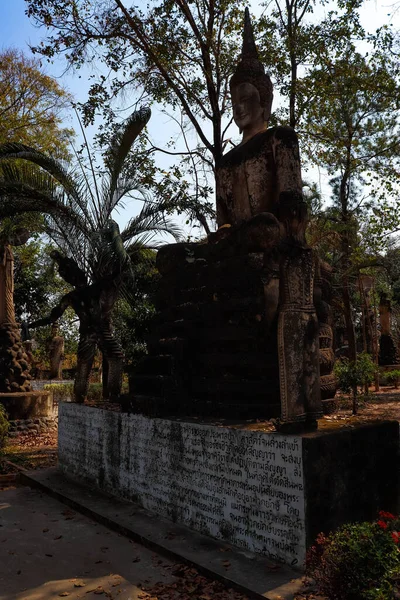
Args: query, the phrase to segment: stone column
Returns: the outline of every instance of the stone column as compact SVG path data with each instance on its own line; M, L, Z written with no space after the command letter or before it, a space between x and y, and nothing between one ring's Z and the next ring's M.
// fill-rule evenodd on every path
M30 382L31 376L29 372L29 362L22 343L20 335L19 326L16 322L15 315L13 295L14 291L14 262L12 250L8 243L3 243L0 249L0 392L19 392L30 391Z

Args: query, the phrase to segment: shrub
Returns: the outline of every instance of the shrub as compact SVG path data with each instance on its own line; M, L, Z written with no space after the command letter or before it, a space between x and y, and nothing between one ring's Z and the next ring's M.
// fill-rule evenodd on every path
M397 591L396 580L400 574L400 520L389 513L381 512L379 520L372 522L366 522L342 526L334 533L326 537L322 533L318 537L316 543L307 553L306 568L307 575L315 579L319 592L326 595L330 600L389 600L395 597Z
M334 372L336 377L337 377L339 389L345 393L350 393L353 387L372 383L376 372L376 366L369 354L365 353L362 353L358 355L356 362L351 362L346 358L342 358L335 363Z
M59 402L60 401L65 401L73 398L73 383L60 383L56 384L44 384L44 390L52 391L54 400Z
M393 371L388 371L383 374L385 379L390 383L394 384L394 388L398 388L398 384L400 379L400 370L391 370Z
M87 399L89 401L101 401L103 398L103 390L102 383L90 383L89 386L88 390Z
M5 444L5 442L9 428L10 425L8 420L6 411L3 405L1 403L0 406L0 448L2 448Z
M53 396L56 401L64 401L69 399L73 400L73 391L74 383L61 383L59 384L45 384L44 387L45 390L49 390L53 392ZM87 400L93 402L102 401L102 383L90 383L88 389ZM127 384L128 383L124 382L122 389L123 394L127 389Z
M87 399L89 401L93 401L95 402L103 400L103 392L102 383L90 383L89 385ZM122 386L121 393L126 393L128 390L128 382L123 382Z

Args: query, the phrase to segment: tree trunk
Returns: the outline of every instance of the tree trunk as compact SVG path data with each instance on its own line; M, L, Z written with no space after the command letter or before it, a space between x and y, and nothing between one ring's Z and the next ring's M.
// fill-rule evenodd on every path
M345 273L342 278L342 291L343 307L349 350L349 359L350 363L355 364L357 359L356 338L354 325L352 315L352 310L348 277ZM353 402L353 414L356 415L358 407L357 398L357 384L354 384L352 388Z
M367 334L367 320L368 308L366 295L362 283L360 273L359 274L358 279L360 295L362 315L362 324L363 346L363 352L368 353ZM364 387L364 392L367 397L369 394L369 386L368 382L365 382Z
M380 388L379 375L379 359L378 336L378 331L377 329L378 319L376 302L376 298L375 277L373 280L373 289L374 309L375 331L372 331L373 325L371 321L371 329L374 359L376 365L375 380L375 391L379 392Z

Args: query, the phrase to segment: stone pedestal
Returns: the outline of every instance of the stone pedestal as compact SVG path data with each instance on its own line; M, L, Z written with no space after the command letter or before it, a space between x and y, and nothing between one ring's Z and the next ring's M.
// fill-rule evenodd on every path
M328 532L346 522L375 518L378 510L397 511L397 497L399 427L396 421L326 433L318 432L296 436L178 421L118 413L75 404L61 403L59 410L59 465L65 475L111 494L137 503L149 510L231 544L294 566L302 567L306 551L320 531Z
M131 382L130 391L133 396L132 410L154 416L173 416L180 415L234 418L264 418L279 417L281 412L277 339L278 317L276 310L279 293L279 272L272 273L262 251L230 256L218 256L218 249L211 245L193 246L193 250L177 247L188 254L180 259L178 267L172 269L161 278L157 300L157 313L148 342L149 354L139 365ZM217 254L209 257L206 252Z
M22 392L4 393L0 393L0 402L5 407L9 420L22 420L31 419L35 417L51 417L53 414L53 398L51 392L46 390L40 390L38 391Z

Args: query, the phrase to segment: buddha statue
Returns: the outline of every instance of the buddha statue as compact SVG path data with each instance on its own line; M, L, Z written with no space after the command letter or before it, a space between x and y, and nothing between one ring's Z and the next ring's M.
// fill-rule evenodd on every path
M299 152L297 137L293 129L289 127L278 127L267 129L271 113L273 94L271 81L258 57L252 31L248 9L246 9L242 53L240 61L230 82L230 86L234 121L243 135L241 143L225 155L216 167L216 188L217 220L218 228L227 225L238 225L260 213L271 213L276 217L281 236L290 237L304 244L304 234L307 222L307 211L302 196L302 187Z
M191 416L205 416L274 418L278 429L289 433L316 427L321 411L319 363L319 328L314 302L314 277L317 261L304 239L308 213L303 199L298 140L291 127L267 128L272 102L272 84L258 57L248 12L246 8L242 55L230 83L234 120L243 136L240 144L224 155L216 166L216 202L218 231L209 235L206 244L175 244L159 249L156 264L162 276L157 304L158 314L149 344L149 354L133 379L133 390L142 401L137 410L147 410L150 395L156 410L151 414L160 414L160 406L169 414L185 413Z

